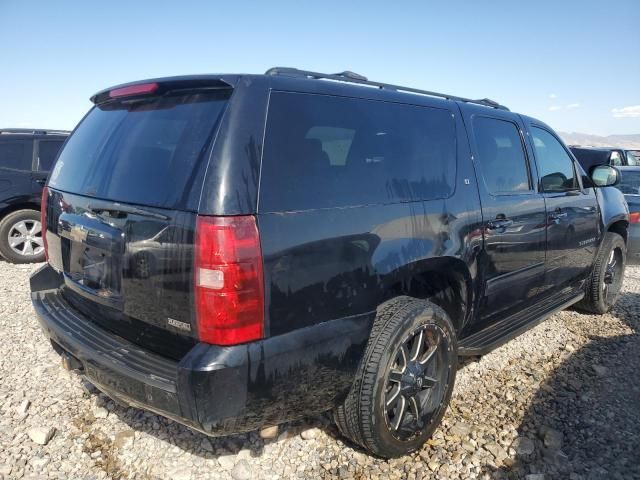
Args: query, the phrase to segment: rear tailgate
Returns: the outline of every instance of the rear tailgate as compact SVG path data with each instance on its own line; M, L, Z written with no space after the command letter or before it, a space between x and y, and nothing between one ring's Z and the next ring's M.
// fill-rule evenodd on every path
M65 285L63 292L69 303L88 317L122 337L164 355L178 358L194 344L196 335L193 293L193 250L198 202L215 132L227 104L229 91L190 90L114 100L96 106L83 120L63 149L51 175L47 196L46 219L46 236L50 264L63 274Z

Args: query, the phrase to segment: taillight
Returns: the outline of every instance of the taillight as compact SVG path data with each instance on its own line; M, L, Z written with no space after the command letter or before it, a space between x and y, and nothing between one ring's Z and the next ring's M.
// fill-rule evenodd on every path
M48 188L44 187L42 191L41 202L41 237L43 242L43 246L45 255L45 261L49 261L48 252L48 248L46 236L47 226L47 214L46 212L47 208L48 196Z
M640 223L640 212L633 212L629 214L629 219L630 223L635 224L636 224Z
M198 337L203 342L220 345L232 345L264 338L264 294L263 263L259 235L254 216L222 217L199 216L197 222L195 248L195 296Z
M116 98L128 96L151 94L155 93L159 87L159 83L148 83L146 84L141 84L128 86L115 89L109 91L109 98Z

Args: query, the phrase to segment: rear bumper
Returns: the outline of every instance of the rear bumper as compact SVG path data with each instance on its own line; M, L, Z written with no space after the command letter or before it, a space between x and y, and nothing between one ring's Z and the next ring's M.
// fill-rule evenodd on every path
M152 411L211 435L222 435L254 430L265 424L275 424L328 410L335 406L347 393L367 342L373 314L331 321L261 341L232 347L222 347L199 343L178 362L157 355L98 326L75 310L65 300L60 278L50 266L44 266L31 277L32 302L43 331L66 361L108 395L130 405Z

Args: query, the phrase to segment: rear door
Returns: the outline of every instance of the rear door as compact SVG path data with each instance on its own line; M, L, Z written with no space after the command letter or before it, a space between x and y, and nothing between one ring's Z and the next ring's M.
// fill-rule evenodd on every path
M8 139L4 139L0 136L0 207L3 203L6 205L13 201L31 201L31 171L33 155L33 141L29 139L14 138Z
M189 90L149 97L109 101L95 107L85 118L66 143L50 175L47 208L47 239L50 264L65 275L64 297L76 308L105 327L132 341L169 356L179 355L187 349L196 333L193 306L193 254L194 232L200 194L215 132L228 101L228 92Z
M536 177L527 153L523 136L523 127L520 118L508 112L472 106L464 106L465 120L469 131L481 200L484 229L484 296L480 311L481 318L496 316L517 304L531 300L538 292L544 274L545 236L545 206L543 196L536 191Z
M530 122L527 127L535 157L539 178L539 187L545 199L547 214L547 229L546 266L544 288L551 289L575 283L586 277L590 272L601 236L598 207L594 189L582 186L581 169L555 134L548 127Z

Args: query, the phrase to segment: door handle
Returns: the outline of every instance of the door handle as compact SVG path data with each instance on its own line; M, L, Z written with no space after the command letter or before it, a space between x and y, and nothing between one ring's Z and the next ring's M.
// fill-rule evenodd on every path
M42 186L44 186L46 182L46 179L36 179L36 183L37 183Z
M513 221L509 219L503 218L496 218L496 219L488 222L487 224L487 228L491 230L505 229L513 224Z
M556 208L555 211L550 214L549 217L552 220L559 220L562 218L563 218L567 217L567 213L562 211L560 208Z

